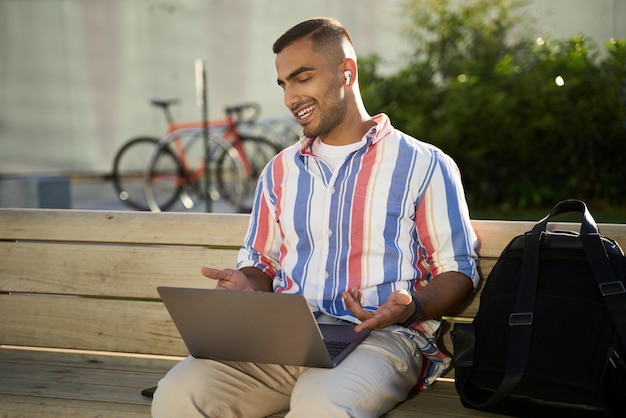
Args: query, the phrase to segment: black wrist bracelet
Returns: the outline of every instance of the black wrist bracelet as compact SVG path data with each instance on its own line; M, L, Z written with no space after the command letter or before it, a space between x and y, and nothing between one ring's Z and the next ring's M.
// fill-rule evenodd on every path
M416 309L415 313L409 318L404 322L399 324L400 325L406 328L407 328L422 317L422 308L420 303L418 299L413 295L412 296L412 303L415 305Z

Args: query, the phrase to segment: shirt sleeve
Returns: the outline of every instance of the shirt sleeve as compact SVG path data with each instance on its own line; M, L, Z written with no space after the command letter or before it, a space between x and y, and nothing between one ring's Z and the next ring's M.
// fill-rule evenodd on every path
M478 284L479 280L476 251L478 244L477 238L471 224L468 206L466 200L459 170L455 162L447 155L439 151L434 153L435 162L433 171L423 196L418 203L416 217L416 226L418 231L420 243L422 247L433 278L442 273L453 271L462 273L472 279L475 288Z
M245 267L254 267L259 269L267 274L272 278L276 277L280 267L278 255L280 232L276 221L273 215L275 211L269 203L265 192L266 188L266 184L265 179L268 171L267 167L260 177L256 188L254 201L247 233L242 246L238 254L237 269Z

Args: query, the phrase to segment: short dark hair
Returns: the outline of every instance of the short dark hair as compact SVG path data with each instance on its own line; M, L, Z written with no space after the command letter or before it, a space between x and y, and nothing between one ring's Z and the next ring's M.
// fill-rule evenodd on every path
M352 46L352 40L346 28L337 20L330 18L321 17L306 20L294 26L278 38L273 45L273 52L277 54L281 52L286 47L298 40L308 37L312 39L314 48L317 49L331 42L339 42L346 38Z

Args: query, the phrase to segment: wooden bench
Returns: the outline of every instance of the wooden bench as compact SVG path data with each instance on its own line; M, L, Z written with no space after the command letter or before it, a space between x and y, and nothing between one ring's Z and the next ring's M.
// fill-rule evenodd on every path
M177 362L188 353L156 292L157 285L200 287L212 286L199 272L201 266L232 267L247 226L248 216L239 214L153 213L32 209L0 209L0 369L0 416L48 417L53 416L144 417L150 415L150 399L142 396L140 390L154 385ZM425 391L412 396L389 413L387 417L491 416L463 408L456 394L451 373ZM530 229L531 222L473 221L480 243L480 266L482 277L486 277L503 248L513 237ZM626 225L605 224L600 226L602 232L626 247ZM446 318L446 328L455 320L471 321L477 310L478 297L455 318ZM577 229L578 225L556 224L559 229ZM442 342L451 352L451 343L447 332Z

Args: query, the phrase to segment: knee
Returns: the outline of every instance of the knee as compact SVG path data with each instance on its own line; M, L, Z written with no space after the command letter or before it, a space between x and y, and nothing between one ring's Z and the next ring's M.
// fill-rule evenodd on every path
M151 410L153 418L180 416L191 417L222 416L213 412L215 408L220 409L219 401L211 398L206 390L206 386L201 379L197 377L196 368L193 359L186 359L181 362L172 368L159 382L153 398Z
M166 374L158 383L156 390L153 396L153 404L163 401L165 402L168 398L173 398L175 399L184 397L187 390L184 384L184 381L177 381L168 374Z
M157 388L154 394L151 409L152 415L154 418L175 416L184 408L184 404L190 403L191 395L184 382L178 382L168 374L159 381Z
M290 406L290 416L299 417L308 417L331 416L338 417L351 415L347 411L351 410L352 406L348 397L340 395L341 391L334 385L329 382L322 383L324 380L312 379L308 379L312 375L317 374L317 371L310 371L307 376L301 377L295 386L291 395Z

